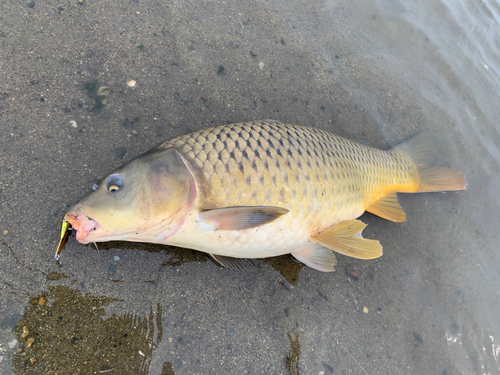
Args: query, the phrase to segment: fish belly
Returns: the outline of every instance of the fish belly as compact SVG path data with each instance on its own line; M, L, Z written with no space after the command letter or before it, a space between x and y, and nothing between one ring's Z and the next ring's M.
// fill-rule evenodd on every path
M217 230L209 225L200 225L199 219L189 218L183 230L168 239L168 244L176 246L189 248L213 254L241 258L263 258L287 254L302 249L309 241L309 228L302 225L296 220L291 221L284 218L278 219L270 223L256 227L240 230Z

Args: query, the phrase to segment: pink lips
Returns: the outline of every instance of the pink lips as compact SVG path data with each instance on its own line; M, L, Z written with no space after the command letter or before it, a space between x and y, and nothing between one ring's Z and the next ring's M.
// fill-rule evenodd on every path
M94 231L101 227L98 223L83 213L79 213L75 214L66 214L65 218L77 232L76 237L79 242L85 244L93 241L86 240L86 238L90 232Z

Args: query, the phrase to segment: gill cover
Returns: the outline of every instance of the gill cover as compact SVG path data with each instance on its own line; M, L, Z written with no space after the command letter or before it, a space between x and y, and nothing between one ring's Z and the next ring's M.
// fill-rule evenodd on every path
M137 241L150 240L161 234L163 230L185 207L189 207L196 196L194 182L190 172L177 152L172 148L164 150L158 150L144 154L123 165L101 180L97 189L83 198L68 211L66 218L70 221L81 221L81 231L85 232L85 221L90 229L85 233L81 233L82 242L119 240Z

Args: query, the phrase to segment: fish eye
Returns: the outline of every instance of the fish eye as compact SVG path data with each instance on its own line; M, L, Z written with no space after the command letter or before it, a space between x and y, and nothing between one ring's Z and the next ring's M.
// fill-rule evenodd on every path
M123 184L123 178L119 175L117 174L113 174L108 177L105 182L107 190L112 193L118 192L122 188Z

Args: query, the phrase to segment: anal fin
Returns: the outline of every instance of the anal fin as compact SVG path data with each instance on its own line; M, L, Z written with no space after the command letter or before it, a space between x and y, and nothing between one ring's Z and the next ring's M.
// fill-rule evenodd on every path
M366 211L385 219L396 222L402 222L406 221L406 215L399 203L398 198L396 192L392 192L380 198L376 201L366 208Z
M310 267L323 272L332 272L335 270L334 267L337 263L336 257L332 250L321 245L317 243L312 242L302 249L296 252L293 252L292 255L298 260Z
M367 225L359 220L350 220L341 222L328 229L325 231L313 236L312 240L325 247L341 254L360 259L372 259L380 257L382 254L382 247L378 240L374 240L364 239L361 235L362 231Z

